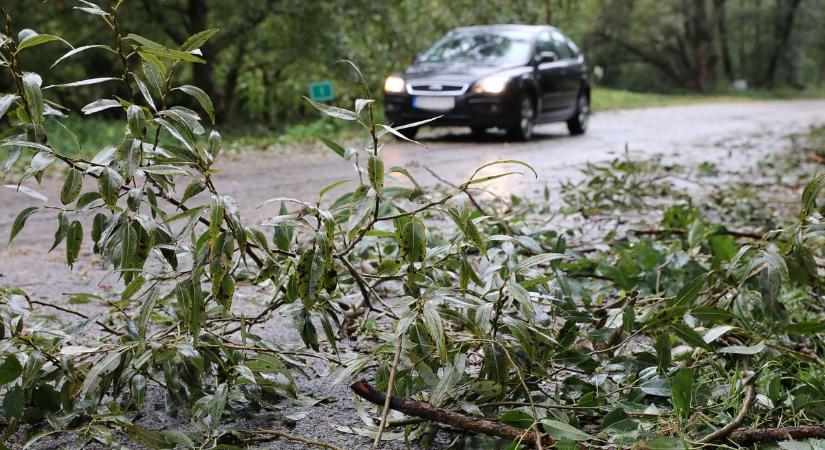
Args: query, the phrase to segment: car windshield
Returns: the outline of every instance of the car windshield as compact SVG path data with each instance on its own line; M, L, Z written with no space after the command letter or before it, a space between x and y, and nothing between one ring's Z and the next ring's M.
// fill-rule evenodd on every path
M517 64L523 64L528 60L531 48L531 38L522 32L514 31L468 30L448 34L420 56L418 61L425 62L474 62L494 64L510 63Z

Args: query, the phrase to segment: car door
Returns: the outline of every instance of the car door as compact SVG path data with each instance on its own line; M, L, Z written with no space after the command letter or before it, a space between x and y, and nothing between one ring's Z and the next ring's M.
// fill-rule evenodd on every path
M552 38L554 50L559 57L558 64L558 78L556 85L558 90L557 99L557 113L564 115L572 115L575 110L582 73L581 73L583 65L578 56L579 56L568 44L568 39L562 34L554 29L549 32Z
M543 53L552 52L557 55L556 48L552 35L549 31L543 31L537 36L535 57L537 61L537 76L541 92L540 96L541 104L539 110L540 114L546 118L557 115L564 104L563 69L566 63L557 59L550 61L540 59Z

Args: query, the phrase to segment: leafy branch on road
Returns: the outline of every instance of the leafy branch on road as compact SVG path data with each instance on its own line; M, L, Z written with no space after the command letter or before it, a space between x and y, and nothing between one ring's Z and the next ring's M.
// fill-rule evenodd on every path
M534 170L515 159L487 162L463 181L440 188L422 187L408 167L384 167L383 150L402 129L376 123L369 86L353 64L363 95L351 109L311 102L322 114L360 126L365 136L365 146L356 150L322 139L337 156L353 163L359 183L349 191L344 179L322 189L318 203L276 196L262 204L272 215L256 226L243 222L238 203L214 185L222 149L208 96L195 85L174 86L172 73L203 62L200 49L218 30L205 30L172 48L118 28L119 2L109 11L85 1L80 11L101 19L112 33L106 48L120 56L112 76L51 85L24 66L22 56L42 45L68 45L67 56L83 52L56 36L23 30L14 35L10 16L0 42L2 69L16 82L16 92L0 96L1 146L11 164L21 160L28 166L15 188L39 203L20 212L9 231L13 242L33 214L52 214L57 227L51 248L64 247L68 267L82 260L98 260L119 277L118 292L91 291L84 296L107 306L89 316L53 301L34 300L19 288L0 289L0 380L3 438L31 448L65 433L79 446L130 441L152 448L239 448L276 438L327 448L339 446L279 429L242 426L241 415L298 402L301 378L325 371L331 383L356 378L370 380L358 389L380 407L358 403L355 409L367 428L338 427L380 444L385 439L414 439L427 446L440 427L472 422L455 439L467 448L518 448L525 445L627 446L642 441L650 447L685 447L714 435L713 444L733 444L748 431L724 426L811 427L824 421L822 284L825 236L822 220L823 176L810 178L811 162L775 160L760 168L769 184L759 187L740 172L738 182L720 186L702 182L714 168L707 164L691 172L655 158L640 162L627 156L583 168L581 180L562 185L558 210L546 199L490 199L484 188L503 177ZM45 123L61 123L65 114L53 91L105 82L120 83L124 95L92 100L81 112L117 111L123 122L123 136L90 159L76 158L51 145ZM151 397L162 397L169 410L192 425L155 430L139 424ZM771 179L779 175L807 181L793 212L762 197L788 191ZM57 167L63 181L57 205L29 186ZM262 329L292 326L301 342L273 342ZM253 287L269 297L252 315L241 291ZM431 411L412 421L389 416L390 408L407 413ZM200 112L173 103L182 95L194 98ZM820 129L806 138L815 149L825 148ZM700 195L678 187L686 181L700 187ZM738 407L745 391L748 407ZM384 431L402 425L403 433Z

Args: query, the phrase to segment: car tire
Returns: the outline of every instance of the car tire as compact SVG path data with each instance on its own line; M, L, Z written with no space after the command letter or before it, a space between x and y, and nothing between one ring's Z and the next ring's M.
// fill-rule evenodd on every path
M419 131L420 127L416 126L415 127L405 128L397 130L397 131L405 137L410 140L414 140Z
M523 95L519 102L519 107L517 113L516 120L507 128L507 134L511 139L519 141L527 141L532 137L536 114L535 113L535 103L533 99L530 95Z
M575 114L566 122L569 131L571 135L583 135L587 130L589 121L590 109L590 104L589 97L583 92L579 94Z

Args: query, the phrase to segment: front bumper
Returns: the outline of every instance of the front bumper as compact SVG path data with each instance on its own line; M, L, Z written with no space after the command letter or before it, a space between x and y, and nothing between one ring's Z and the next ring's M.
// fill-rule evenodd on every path
M424 120L439 116L441 117L426 125L431 126L463 126L491 128L496 127L506 127L510 125L516 120L518 103L511 92L506 91L499 95L478 94L469 92L456 96L452 96L455 100L455 107L447 111L443 111L420 109L413 106L413 99L417 96L406 93L392 94L386 93L384 98L385 114L394 125L401 125Z

